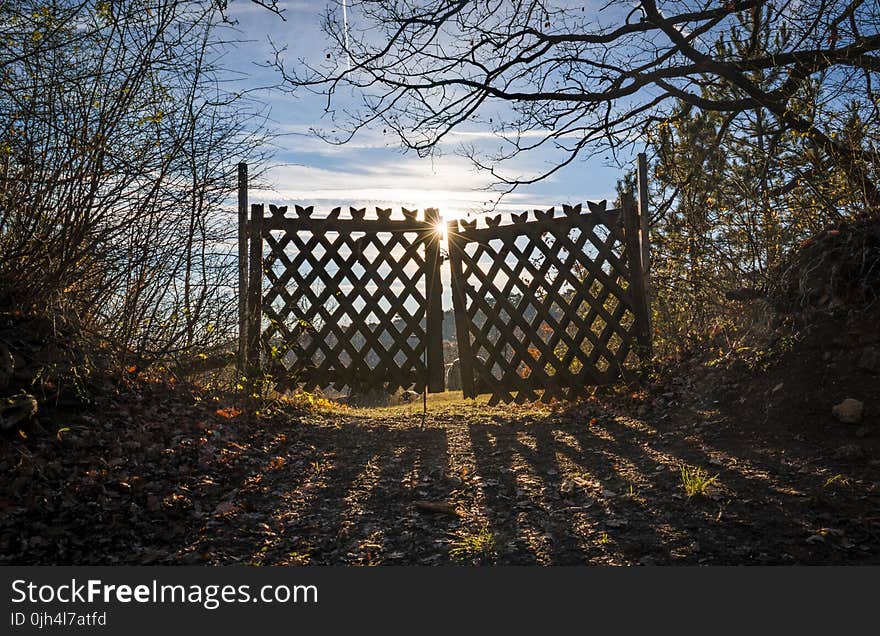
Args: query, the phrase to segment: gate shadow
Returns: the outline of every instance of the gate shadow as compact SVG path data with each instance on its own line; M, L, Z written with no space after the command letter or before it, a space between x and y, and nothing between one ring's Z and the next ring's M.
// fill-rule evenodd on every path
M224 537L205 535L197 548L211 553L214 562L243 562L257 564L373 564L401 562L433 563L442 560L442 551L438 553L437 542L444 542L456 520L427 523L413 508L414 499L438 500L447 498L453 485L447 480L448 446L445 429L381 424L365 421L344 421L335 426L304 425L298 429L296 442L276 451L285 461L269 459L249 477L253 487L241 487L243 504L223 522Z
M785 472L772 462L673 426L662 432L641 421L596 410L596 417L570 413L529 422L469 423L467 429L482 487L481 510L499 545L498 561L509 563L560 565L588 564L743 563L817 562L832 548L805 542L824 513L814 508L798 465ZM706 467L719 477L709 496L686 497L680 471L681 464Z

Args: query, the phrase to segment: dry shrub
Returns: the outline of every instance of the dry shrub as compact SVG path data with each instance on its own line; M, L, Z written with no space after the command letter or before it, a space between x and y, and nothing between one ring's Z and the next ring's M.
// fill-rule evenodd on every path
M836 224L808 239L796 250L792 251L774 273L769 293L776 308L785 312L795 312L806 309L852 307L868 312L875 307L880 296L880 218L864 218Z

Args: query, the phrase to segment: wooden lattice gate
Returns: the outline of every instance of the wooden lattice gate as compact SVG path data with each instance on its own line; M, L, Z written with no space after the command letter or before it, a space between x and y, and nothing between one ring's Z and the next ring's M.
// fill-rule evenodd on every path
M239 172L241 367L253 375L269 365L308 390L320 387L394 390L401 387L436 392L445 390L440 269L442 261L439 212L429 208L423 217L406 209L398 219L390 209L379 209L368 219L365 209L351 208L345 217L337 207L325 218L312 217L313 209L296 206L294 216L284 207L252 205L248 216L246 165ZM485 228L475 222L453 221L447 225L453 308L462 388L466 398L490 392L492 403L575 398L593 385L612 382L651 348L647 271L648 246L645 164L639 157L639 205L627 194L620 209L606 210L605 203L563 208L561 216L552 209L514 215L504 224L501 215L485 218Z
M622 208L607 211L604 204L589 204L591 211L584 213L580 206L563 206L563 214L557 217L554 209L534 211L534 221L526 213L512 216L512 224L502 225L502 216L486 218L486 227L478 228L476 222L450 222L448 229L452 287L463 392L467 398L490 392L490 403L575 398L594 385L609 383L624 373L629 365L651 349L645 268L647 245L638 211L631 196L625 196Z
M289 378L288 386L295 384L310 389L330 387L340 390L347 386L356 391L411 389L438 392L444 390L441 325L439 216L436 210L428 209L422 219L415 211L403 210L402 218L392 218L392 209L377 209L375 218L367 218L366 210L352 208L345 218L337 207L325 218L312 218L312 208L295 207L295 216L286 216L287 207L270 206L270 216L265 216L263 205L253 205L247 234L261 239L251 241L250 285L255 287L248 296L248 326L251 367L270 365L276 377Z

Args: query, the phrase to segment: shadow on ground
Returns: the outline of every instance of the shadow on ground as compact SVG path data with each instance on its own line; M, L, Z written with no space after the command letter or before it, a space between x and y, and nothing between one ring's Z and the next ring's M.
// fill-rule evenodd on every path
M273 564L630 564L877 563L880 559L880 463L868 452L839 453L841 439L823 440L818 430L810 439L795 430L760 426L753 414L681 405L671 396L660 408L614 395L562 409L530 406L488 407L465 403L445 405L425 418L399 410L331 413L257 422L221 409L150 399L38 443L6 445L0 458L10 475L0 494L0 562L30 564L150 563ZM682 480L681 466L712 481L702 495L687 496Z
M271 451L278 454L246 478L222 513L211 518L191 548L212 562L378 564L382 563L637 564L849 563L877 561L879 525L876 463L865 457L829 459L814 446L791 439L763 440L755 436L747 450L735 433L735 415L680 409L654 425L594 403L551 413L527 408L486 410L482 418L464 417L453 410L428 417L423 429L420 417L336 417L304 424L297 429L292 442ZM703 495L686 495L681 466L712 481Z

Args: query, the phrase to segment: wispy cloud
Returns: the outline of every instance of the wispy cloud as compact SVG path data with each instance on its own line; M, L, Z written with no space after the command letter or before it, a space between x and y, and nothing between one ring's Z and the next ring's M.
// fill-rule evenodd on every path
M403 207L423 209L427 207L437 207L449 215L480 211L489 208L497 195L480 190L487 185L485 177L474 173L468 166L454 163L444 163L435 171L426 163L404 161L377 163L348 161L344 170L304 165L285 165L272 170L272 179L276 185L270 190L253 193L252 198L256 203L259 197L278 204L305 203L323 208L355 206ZM504 209L519 209L528 201L525 194L514 193L504 200Z
M532 138L542 138L552 136L555 131L548 129L536 129L534 130L519 131L507 130L503 131L485 130L472 130L468 131L456 130L449 133L452 137L460 137L484 139L504 139L508 140ZM580 135L570 132L555 135L559 138L575 138Z
M488 174L475 172L469 161L451 151L463 143L482 149L497 150L501 139L537 139L552 132L548 130L499 133L478 128L457 130L441 144L442 155L422 160L413 154L402 154L396 134L379 129L363 130L350 142L340 146L327 143L313 133L314 128L332 131L334 124L326 110L326 98L302 92L296 97L277 91L266 90L259 95L271 111L272 127L278 132L276 161L278 165L268 172L272 190L252 193L252 201L282 204L303 203L323 209L347 205L414 208L437 207L451 215L491 209L497 195L486 191L494 179ZM288 46L286 61L293 65L301 56L320 63L328 39L319 26L324 4L289 0L278 4L286 10L287 23L251 2L230 2L231 17L239 19L239 34L249 41L227 58L244 83L268 87L279 80L272 70L255 64L274 58L268 37L279 47ZM523 188L505 197L496 209L514 211L592 199L611 198L619 171L601 166L601 158L584 158L548 180ZM560 158L548 147L501 169L505 175L532 175L548 170ZM336 112L341 112L347 104L335 102Z

